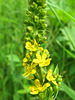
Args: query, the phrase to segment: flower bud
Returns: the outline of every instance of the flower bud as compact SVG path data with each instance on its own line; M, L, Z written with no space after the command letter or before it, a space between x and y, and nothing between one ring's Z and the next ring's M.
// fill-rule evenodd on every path
M45 23L43 24L42 25L43 28L47 28L47 24Z
M37 5L34 1L33 4L32 3L31 8L36 9L37 9Z
M53 89L51 85L49 88L52 93L53 91Z
M47 6L47 4L43 4L43 8L46 8Z
M39 19L39 17L38 16L34 16L34 20L36 23Z
M62 85L61 84L61 82L58 82L58 86Z
M30 41L32 39L30 37L26 37L25 39L26 41Z
M58 85L57 85L53 87L55 92L56 91L59 89Z
M31 26L29 26L26 28L28 32L33 33L33 27Z
M57 78L57 82L61 82L62 80L62 78Z
M26 12L27 16L32 15L32 12L30 11L28 11Z

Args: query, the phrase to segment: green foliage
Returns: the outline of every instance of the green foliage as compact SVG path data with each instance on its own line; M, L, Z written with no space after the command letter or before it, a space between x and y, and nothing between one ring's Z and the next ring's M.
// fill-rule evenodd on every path
M26 15L25 15L28 8L28 3L27 5L28 0L16 0L18 1L12 0L0 0L0 100L9 100L13 99L14 100L39 100L37 96L32 97L28 92L30 91L26 89L28 88L27 86L32 84L31 80L27 82L22 76L23 73L22 60L25 54L24 49L24 33L26 32L24 24L24 20L28 19L27 18ZM60 91L56 100L70 100L74 98L75 98L74 93L75 95L75 74L75 37L75 17L75 0L47 0L45 1L49 4L48 5L46 9L48 14L47 20L46 21L48 25L47 30L48 43L44 43L46 44L41 46L48 49L51 55L49 55L53 58L51 63L53 63L53 65L49 66L53 69L55 69L54 67L58 64L60 72L59 73L63 76L63 80L65 84L60 88L63 91ZM36 22L38 18L35 15L35 20ZM67 86L65 85L66 83L67 85ZM67 93L68 95L65 94Z
M64 83L62 83L62 86L61 91L63 91L69 95L73 100L75 99L75 91L70 88Z

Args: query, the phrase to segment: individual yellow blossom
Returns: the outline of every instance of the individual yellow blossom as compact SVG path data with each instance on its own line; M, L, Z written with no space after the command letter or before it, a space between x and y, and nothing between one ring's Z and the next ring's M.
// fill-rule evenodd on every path
M49 51L47 50L46 48L44 51L45 53Z
M27 64L28 63L23 63L23 66L26 66Z
M38 53L37 52L36 57L38 59L33 59L33 62L39 64L40 67L48 66L50 64L51 58L45 59L47 58L47 54L45 53L42 54L42 56Z
M27 52L26 57L30 58L30 56Z
M37 78L34 83L35 83L35 86L30 87L28 88L32 91L29 93L34 95L40 93L38 92L43 92L46 88L50 86L50 84L48 83L46 83L42 86L39 80Z
M25 45L26 49L28 49L30 51L37 51L38 47L38 45L35 39L33 40L35 41L31 41L34 43L28 42L26 42L26 47Z
M31 57L33 53L32 54L32 50L30 53Z
M29 60L25 57L23 60L23 62L27 62Z
M35 74L36 72L36 68L34 67L38 64L34 64L33 61L30 66L29 64L25 66L26 71L23 75L24 77L24 74L26 78L27 77L31 74Z
M46 77L48 81L50 81L54 83L56 86L57 84L55 80L55 79L52 74L54 72L50 69L47 74L47 77Z
M38 47L39 51L42 52L43 50L43 48L42 47Z

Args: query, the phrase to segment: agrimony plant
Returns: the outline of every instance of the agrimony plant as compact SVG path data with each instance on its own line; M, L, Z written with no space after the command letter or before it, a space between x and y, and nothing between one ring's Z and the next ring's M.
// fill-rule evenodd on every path
M47 49L42 48L40 45L43 43L47 42L46 39L46 32L47 24L45 22L47 15L46 16L47 11L45 9L47 5L46 2L46 0L30 0L28 1L29 3L29 7L26 15L28 16L28 20L25 20L25 23L27 27L26 26L25 41L25 47L27 51L25 58L23 60L23 65L25 68L25 73L22 75L26 78L30 80L33 80L34 84L34 86L29 87L30 91L30 94L35 95L39 95L41 99L42 100L50 99L49 100L56 97L57 93L57 91L58 91L61 84L62 79L61 74L60 76L57 70L58 70L57 66L55 70L52 70L51 67L48 71L47 69L50 65L51 60L50 55Z

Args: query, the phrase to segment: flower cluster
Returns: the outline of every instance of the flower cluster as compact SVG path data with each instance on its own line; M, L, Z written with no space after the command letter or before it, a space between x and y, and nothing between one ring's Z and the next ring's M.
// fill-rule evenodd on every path
M25 58L23 60L23 66L25 67L25 71L23 75L24 76L28 79L33 80L35 86L32 86L28 88L32 91L29 92L34 95L38 94L43 93L47 90L49 91L49 95L51 96L55 95L55 94L58 90L61 84L62 79L61 75L60 75L54 71L54 70L50 68L50 63L52 59L51 57L50 59L50 55L47 49L45 49L40 45L47 42L46 39L47 39L46 32L47 24L45 22L47 15L46 16L47 11L45 9L47 5L45 2L47 1L45 0L29 0L29 5L30 5L28 10L26 14L27 16L27 20L24 21L26 25L25 42L25 47L27 52Z
M47 15L46 16L47 12L46 9L45 9L47 5L45 2L47 1L45 0L29 0L29 5L30 5L28 10L26 14L27 15L27 19L23 22L25 23L27 27L26 26L25 40L25 41L29 41L35 39L40 43L42 43L46 42L47 38L46 34L45 30L46 32L47 24L45 22Z
M25 73L23 74L26 78L30 79L34 79L33 80L35 84L36 85L28 88L32 91L29 93L34 94L39 94L37 93L45 91L48 87L53 88L54 88L54 91L56 91L55 86L58 87L57 89L58 91L62 79L60 75L57 75L53 74L53 70L50 69L47 73L47 68L50 64L51 59L50 56L50 55L47 49L43 49L43 48L39 46L41 45L37 43L35 39L33 40L35 41L27 42L26 43L25 48L30 52L28 53L27 53L25 58L23 60L23 65L25 68ZM53 91L52 92L53 94Z

